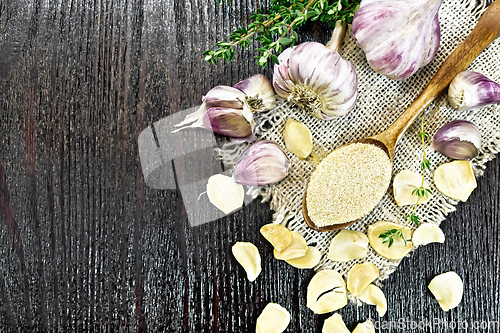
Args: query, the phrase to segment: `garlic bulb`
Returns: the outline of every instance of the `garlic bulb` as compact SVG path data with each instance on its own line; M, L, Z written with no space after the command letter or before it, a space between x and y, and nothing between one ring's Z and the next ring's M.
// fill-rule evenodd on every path
M443 0L363 0L353 19L352 28L353 37L364 52L370 66L377 72L395 80L400 80L410 77L420 68L428 64L436 55L440 42L440 32L438 12Z
M500 84L493 81L479 73L471 71L462 71L453 80L448 89L448 99L451 106L458 111L465 111L478 108L492 104L500 103Z
M433 149L440 152L444 155L450 158L463 160L472 158L478 155L481 144L481 135L476 125L468 121L462 120L455 120L446 124L437 131L433 138L431 146Z
M353 109L357 98L357 75L352 64L342 58L338 52L334 51L342 39L337 42L329 43L329 49L320 43L312 42L303 43L293 48L285 49L278 58L279 64L274 64L273 85L275 90L278 95L300 106L317 118L324 120L330 120L336 117L344 115Z
M254 143L245 149L236 164L233 170L233 177L236 183L244 185L258 186L272 184L280 181L288 175L290 162L286 155L280 146L274 142L269 140L262 140Z

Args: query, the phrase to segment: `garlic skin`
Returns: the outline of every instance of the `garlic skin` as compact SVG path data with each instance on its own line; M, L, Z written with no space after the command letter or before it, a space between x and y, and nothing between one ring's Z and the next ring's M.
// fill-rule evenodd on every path
M343 59L340 54L327 48L323 44L315 42L307 42L285 50L278 56L279 64L274 64L273 87L278 95L300 106L317 118L324 120L330 120L346 114L354 108L357 98L357 87L358 83L356 71L351 63Z
M262 140L254 143L245 149L236 164L233 170L233 177L236 183L244 185L257 186L267 185L279 182L287 176L290 166L290 162L283 150L277 143L269 140Z
M470 159L478 155L481 144L481 135L477 126L469 121L461 120L455 120L446 124L437 131L432 140L431 148L450 158L462 160Z
M364 52L371 68L377 72L395 80L402 80L411 76L420 68L428 64L436 55L440 42L440 30L438 12L443 0L363 0L353 18L352 31L354 39Z
M465 111L480 108L492 104L500 103L500 84L493 81L480 73L472 71L463 71L455 76L448 89L448 101L453 108L459 111Z

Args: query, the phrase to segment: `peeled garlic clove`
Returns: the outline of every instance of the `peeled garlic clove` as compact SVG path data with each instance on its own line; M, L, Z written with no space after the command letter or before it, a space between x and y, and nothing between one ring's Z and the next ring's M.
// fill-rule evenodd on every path
M274 248L274 257L279 260L288 260L305 256L307 252L307 245L306 241L302 235L295 231L291 231L292 243L281 252Z
M361 301L370 305L375 305L378 313L381 318L386 314L387 310L387 301L385 296L382 290L374 284L370 284L356 297Z
M500 84L493 81L482 74L471 71L463 71L458 74L451 83L448 90L448 101L453 108L459 111L466 111L482 107L487 105L499 103L500 101Z
M291 232L287 228L282 225L274 224L267 224L260 228L260 232L266 240L270 242L276 250L281 252L287 248L292 242L292 236Z
M332 315L332 316L325 320L322 331L322 333L350 333L350 332L345 325L342 318L340 314L336 313Z
M302 257L286 260L285 261L292 266L301 269L309 269L315 267L319 262L321 258L321 252L315 247L307 247L307 251L305 255Z
M232 178L221 174L217 174L210 177L207 184L207 195L211 203L226 214L227 214L243 206L244 199L244 191L243 186L235 183Z
M367 236L363 233L358 231L348 230L341 230L332 240L329 248L329 252L328 259L339 262L344 262L355 259L360 259L366 257L368 250L368 244L369 242Z
M438 226L428 223L424 223L419 226L413 233L412 238L413 245L417 246L418 245L426 245L435 242L440 243L444 243L445 239L445 236L442 230Z
M438 12L443 0L392 1L373 0L371 1L362 1L359 8L354 16L352 24L352 33L355 40L364 52L370 66L377 72L395 80L401 80L411 76L420 68L428 64L436 55L440 42L440 32Z
M247 242L236 242L232 248L232 252L235 258L246 271L248 280L252 282L256 279L261 272L261 259L260 254L256 246L251 243Z
M355 264L348 273L347 278L347 288L354 296L358 296L369 284L379 277L379 273L378 269L374 264L369 262L366 262L362 264Z
M258 186L267 185L279 182L287 176L290 166L290 162L280 146L274 142L269 140L262 140L254 143L245 149L236 164L233 170L233 177L237 183L245 185Z
M237 138L245 138L252 134L252 128L250 124L243 115L243 111L240 109L236 109L217 107L209 108L202 118L201 126L197 126L197 122L189 127L203 127L211 130L215 133Z
M307 293L307 307L317 314L321 314L331 312L344 307L347 303L346 288L345 283L341 275L336 271L327 269L316 273L311 280L308 286Z
M416 189L421 187L422 181L422 176L418 174L408 170L401 170L395 177L393 183L393 191L395 200L398 206L409 205L415 205L418 199L418 196L411 193ZM430 200L432 194L420 198L419 203L424 203ZM428 184L425 180L423 187L427 189L430 188Z
M237 83L234 87L235 88L244 92L246 96L244 99L245 105L253 112L258 112L269 111L275 107L275 92L271 83L267 77L261 74L258 74L251 76L244 80Z
M458 306L462 299L463 293L463 284L462 280L458 274L452 271L438 275L432 279L428 287L439 303L439 304L444 311L447 311L454 308Z
M307 157L311 153L313 146L312 141L312 137L311 133L307 127L302 123L298 121L288 118L285 124L283 132L283 139L285 143L286 149L294 154L298 157L302 159Z
M393 229L399 230L403 226L387 221L380 221L369 226L367 235L371 246L378 254L388 259L397 260L401 259L411 251L412 247L412 242L410 241L412 232L409 228L403 228L403 233L408 241L406 244L402 238L398 237L394 237L394 242L390 248L387 243L383 243L383 239L379 237L381 234Z
M476 187L476 182L471 163L468 161L451 161L453 162L446 163L440 166L435 170L434 179L435 184L439 191L450 198L465 202Z
M481 144L481 135L476 125L468 121L462 120L455 120L446 124L437 131L433 138L431 146L434 150L438 151L449 158L463 160L472 158L478 155Z
M374 323L369 320L368 320L363 323L359 323L353 331L352 333L375 333L375 327Z
M285 308L278 304L274 303L268 303L260 315L257 319L256 332L259 333L280 333L286 330L290 322L290 314Z

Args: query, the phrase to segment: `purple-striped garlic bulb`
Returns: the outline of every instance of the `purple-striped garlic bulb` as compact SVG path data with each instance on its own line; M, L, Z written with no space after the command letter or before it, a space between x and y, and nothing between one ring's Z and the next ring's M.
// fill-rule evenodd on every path
M471 71L464 71L457 74L450 85L448 91L448 101L453 108L459 111L465 111L478 108L492 104L500 103L500 84L493 81L482 74Z

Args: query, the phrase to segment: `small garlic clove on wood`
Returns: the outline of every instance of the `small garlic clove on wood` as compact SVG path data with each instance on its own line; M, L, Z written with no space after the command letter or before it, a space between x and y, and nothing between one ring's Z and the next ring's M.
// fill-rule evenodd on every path
M274 255L275 259L282 260L288 260L305 256L307 252L307 245L306 241L302 235L295 231L291 231L292 243L288 246L282 251L278 251L275 247L274 251Z
M261 272L261 257L259 252L256 246L249 242L238 242L233 245L232 250L233 255L240 264L244 269L246 271L248 280L252 282L258 277Z
M402 170L394 177L393 186L393 191L395 200L398 206L411 205L415 205L418 199L418 196L411 193L416 189L420 188L422 181L422 176L418 174L408 170ZM420 198L419 203L424 203L430 200L432 194ZM423 187L427 189L429 188L428 182L424 181Z
M292 266L296 268L303 269L309 269L315 267L319 262L321 258L321 252L315 247L307 247L307 251L305 255L302 257L286 260L285 261Z
M361 301L370 305L375 305L378 313L381 318L386 314L387 310L387 300L382 290L377 286L373 284L369 284L357 297Z
M346 230L341 230L332 240L329 249L328 259L339 262L344 262L355 259L360 259L366 257L368 250L368 245L369 241L366 235L360 231Z
M376 332L374 323L369 320L368 320L363 323L359 323L353 331L352 333L374 333Z
M260 227L260 232L264 237L268 241L272 244L275 249L281 252L287 248L292 242L292 235L289 229L288 229L282 225L276 224L268 224Z
M256 329L256 333L280 333L286 330L290 322L290 314L285 308L278 304L274 303L268 303L262 312L257 319Z
M216 174L209 178L206 188L209 201L215 206L226 214L227 214L243 206L244 198L244 190L242 185L236 184L232 178L221 174Z
M421 245L426 245L430 243L444 243L445 240L445 236L442 230L437 226L430 223L422 223L413 233L412 238L412 242L414 246Z
M340 314L336 313L333 314L333 315L324 321L323 330L322 328L322 333L350 333L350 332L345 325L345 324Z
M428 286L428 287L439 303L439 304L444 311L447 311L454 308L458 306L462 299L463 295L463 284L462 280L458 274L452 271L441 274L432 279Z
M337 271L326 269L316 273L311 280L307 289L307 307L317 314L321 314L331 312L339 309L343 307L347 304L346 288L345 283L341 275Z
M465 202L476 187L476 182L471 162L469 161L453 161L448 163L443 164L436 169L434 175L434 182L439 191L445 195L453 199Z
M348 273L347 278L347 288L354 296L358 296L369 284L379 277L379 273L378 269L374 264L369 262L366 262L362 264L356 264L352 267Z
M483 75L483 74L471 71L463 71L456 75L449 87L448 92L448 101L453 108L459 111L465 111L475 109L492 104L500 103L500 84L495 82Z
M383 243L383 239L378 236L388 230L396 229L400 230L402 226L388 221L379 221L369 226L367 235L371 246L378 254L388 259L397 260L401 259L411 251L412 247L412 242L410 241L412 232L409 228L403 228L403 233L408 241L406 244L402 238L398 237L394 237L394 244L389 248L387 243Z
M308 157L311 152L313 147L312 140L312 135L309 129L301 122L288 118L285 124L283 132L283 140L284 140L286 149L294 154L298 157L302 159Z

